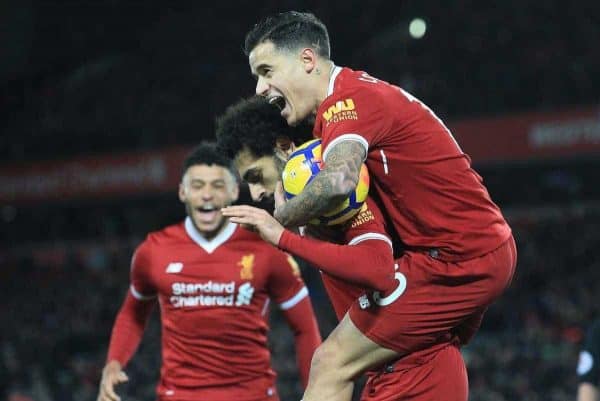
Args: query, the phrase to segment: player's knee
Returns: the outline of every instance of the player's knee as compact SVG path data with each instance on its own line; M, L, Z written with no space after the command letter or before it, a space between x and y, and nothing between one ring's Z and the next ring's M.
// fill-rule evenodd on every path
M339 350L337 350L334 342L330 342L324 341L315 351L312 358L311 365L311 374L314 373L317 375L321 375L325 372L330 372L334 369L339 368L338 364L338 360L335 356L339 355Z

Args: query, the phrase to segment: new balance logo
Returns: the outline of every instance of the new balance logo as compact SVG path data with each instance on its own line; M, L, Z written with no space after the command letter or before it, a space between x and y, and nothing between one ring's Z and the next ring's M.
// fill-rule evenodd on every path
M253 293L254 293L254 289L250 283L248 282L247 282L239 286L238 290L238 294L236 300L236 306L249 305L252 299Z
M183 267L183 263L179 262L172 262L171 264L170 262L166 269L166 273L178 273L182 271Z
M367 295L361 295L358 300L360 308L364 310L365 309L369 308L371 305Z

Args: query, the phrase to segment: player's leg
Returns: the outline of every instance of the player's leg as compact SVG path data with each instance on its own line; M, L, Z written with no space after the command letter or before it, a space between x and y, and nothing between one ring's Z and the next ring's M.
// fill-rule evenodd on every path
M351 401L354 379L367 370L383 364L388 361L396 359L400 356L397 352L380 346L362 334L347 314L316 351L313 357L310 372L309 382L303 398L304 401Z
M419 362L402 360L371 376L365 385L360 401L468 401L468 382L465 364L457 344L449 344L424 358L427 360Z

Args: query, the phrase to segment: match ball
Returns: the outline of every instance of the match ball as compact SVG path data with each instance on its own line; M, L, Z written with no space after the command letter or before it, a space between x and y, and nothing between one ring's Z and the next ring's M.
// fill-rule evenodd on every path
M302 192L304 188L308 185L321 170L322 164L321 141L317 139L306 142L299 147L290 155L282 173L282 183L286 199L290 199ZM369 189L369 175L366 165L363 163L361 168L358 185L346 200L332 210L317 218L310 221L311 224L332 226L344 223L351 219L359 212L367 197Z

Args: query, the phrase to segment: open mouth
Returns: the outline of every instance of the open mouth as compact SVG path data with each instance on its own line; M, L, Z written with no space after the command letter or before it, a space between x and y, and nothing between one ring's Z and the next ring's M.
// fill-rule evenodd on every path
M216 206L212 205L203 205L203 206L195 208L195 209L199 214L200 219L204 222L209 222L213 220L216 216L219 210Z
M285 108L286 104L285 98L282 96L274 96L270 98L269 98L268 102L273 105L274 105L279 108L280 112L281 111Z

